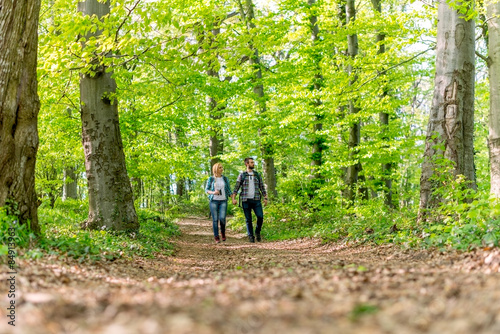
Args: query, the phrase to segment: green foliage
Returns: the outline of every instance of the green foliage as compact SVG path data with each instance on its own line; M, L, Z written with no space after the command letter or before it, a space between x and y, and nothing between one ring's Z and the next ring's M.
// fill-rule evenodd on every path
M278 204L270 206L265 209L265 223L263 234L267 240L278 240L307 237L314 237L321 238L325 243L342 241L347 242L362 243L369 242L378 244L393 243L404 245L415 245L420 242L415 229L416 214L414 209L408 207L406 213L388 210L384 207L382 197L348 208L343 208L339 206L324 206L319 209L303 203ZM244 232L245 220L242 212L237 212L229 225Z
M351 321L355 321L359 320L359 318L365 315L376 313L379 310L377 306L369 304L361 303L360 304L356 304L349 314L349 318Z
M274 156L279 197L266 210L265 237L270 240L304 237L319 237L326 241L366 242L465 248L476 245L498 245L497 204L485 196L489 188L487 138L488 82L484 67L478 71L475 132L476 161L479 194L473 195L460 178L451 178L446 165L433 181L438 185L435 196L444 200L434 214L436 220L423 226L416 226L421 158L430 103L435 61L433 54L436 10L431 4L384 2L382 13L375 12L368 2L357 6L356 20L345 25L338 13L338 2L318 1L312 8L305 2L286 0L267 5L256 1L255 28L248 27L235 1L111 1L111 12L100 21L78 14L75 0L44 0L42 4L39 39L40 148L37 160L36 185L43 202L40 208L40 220L44 235L38 249L85 258L149 255L168 247L164 238L176 233L170 218L154 216L157 210L168 217L190 215L208 216L208 202L203 188L210 172L209 137L216 135L223 140L224 151L218 155L233 186L245 156L256 156L257 170L262 171L262 145ZM76 171L82 198L86 196L79 110L79 74L94 72L97 66L106 66L116 80L122 138L126 162L142 224L139 235L114 235L107 231L79 231L79 224L87 215L86 205L79 202L60 202L63 171L69 167ZM345 168L359 162L362 166L358 188L367 188L371 200L358 198L348 207L342 198ZM355 123L361 123L361 142L354 157L348 149L348 129ZM476 17L476 11L470 1L451 2L468 20ZM346 56L347 35L357 34L360 53L354 58ZM229 205L233 227L244 230L244 219L240 208ZM384 202L386 178L392 180L392 199L395 209L388 208ZM316 172L322 179L311 179L311 160L320 160L322 164ZM318 38L312 42L310 17L317 16ZM263 85L264 99L255 96L256 83ZM389 125L380 125L380 113L389 115ZM354 115L347 110L350 103L361 110ZM87 32L103 31L98 37L85 38ZM259 65L247 61L259 52ZM345 69L349 67L355 68L356 80ZM311 152L314 144L322 149L321 154ZM381 164L390 164L390 171L384 171ZM261 70L262 78L255 77L256 68ZM179 187L185 189L182 195L175 194ZM312 130L320 122L323 130ZM265 112L256 112L265 104Z
M439 168L440 172L436 172L432 177L433 181L439 184L434 193L441 201L439 206L433 214L433 221L424 226L422 234L426 243L431 246L444 247L450 246L455 248L464 250L484 246L499 246L500 230L500 203L498 199L491 198L487 192L475 192L463 175L455 176L451 167L444 158Z
M45 254L67 256L73 257L82 261L88 260L92 261L113 260L118 258L139 256L144 257L153 257L158 254L168 255L173 251L169 240L172 236L179 235L179 229L171 219L150 210L137 210L141 226L138 233L122 233L103 230L99 231L81 230L80 225L88 213L88 205L79 201L68 200L63 202L58 200L54 208L42 207L39 211L39 217L41 229L41 234L39 238L24 255L31 257L39 257Z
M331 206L325 206L319 209L310 204L300 203L275 204L265 208L265 221L262 234L267 240L282 240L307 237L319 237L325 242L338 242L384 244L391 243L407 247L432 247L445 248L450 247L463 250L487 246L499 246L500 234L500 201L490 198L486 195L476 195L472 198L469 190L463 187L463 179L457 178L452 191L443 193L450 194L433 217L439 217L440 220L417 225L417 207L408 207L404 210L388 210L384 205L383 198L377 198L346 208ZM240 209L228 223L231 228L245 232L245 219ZM463 199L469 200L468 204Z
M6 207L0 207L0 256L7 255L9 247L8 246L9 243L14 243L16 249L23 248L29 248L36 236L29 230L29 228L27 224L20 225L16 216L8 213Z

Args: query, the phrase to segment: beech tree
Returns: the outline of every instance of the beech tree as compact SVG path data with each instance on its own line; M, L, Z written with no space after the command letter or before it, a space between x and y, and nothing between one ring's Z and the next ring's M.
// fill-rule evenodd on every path
M488 143L490 155L490 160L491 194L500 199L500 2L491 1L487 6L487 17L489 37L488 42L489 55L487 61L489 69L490 99L489 124L489 130Z
M40 0L5 0L0 3L0 206L6 206L19 216L20 223L25 224L29 222L32 230L38 233L37 198L35 191L35 165L38 146L38 139L37 118L40 106L37 90L37 76L36 71L37 61L38 25L40 6Z
M76 169L73 167L66 167L68 168L64 168L63 175L63 188L62 199L63 201L69 198L73 199L77 199L78 198L77 189L77 177L75 171Z
M348 107L349 113L353 119L350 124L348 145L349 149L349 156L351 163L346 170L345 176L346 190L345 189L346 198L351 202L353 201L356 193L355 189L358 184L359 178L359 174L362 169L361 163L359 161L358 147L361 140L361 123L357 114L359 113L360 109L355 98L350 98ZM347 53L351 60L347 67L347 72L350 77L350 85L354 85L357 80L357 74L352 63L357 56L359 51L358 38L356 33L348 33L348 49ZM347 26L352 25L356 19L356 13L355 0L345 0L346 15L345 17Z
M254 5L252 0L244 0L246 4L242 5L242 0L237 0L239 7L241 16L246 26L247 33L249 34L250 38L248 46L252 53L249 58L249 62L253 72L252 85L253 83L253 92L255 96L255 105L257 106L258 114L261 118L265 117L266 109L266 99L264 91L264 87L262 81L262 74L261 61L259 55L259 51L254 44L252 34L256 27L254 23L255 16L254 9ZM259 133L262 158L263 158L264 182L267 188L268 195L271 197L277 197L276 182L276 174L274 156L274 151L272 145L268 139L264 129L259 129Z
M473 143L474 135L475 48L474 21L465 19L456 8L451 7L446 0L440 0L438 7L437 43L436 54L436 72L434 82L434 92L431 111L428 124L423 166L420 182L420 205L419 220L426 219L427 210L437 206L441 199L433 193L439 185L435 180L441 167L438 162L441 157L451 161L454 175L464 175L470 186L475 189L474 149Z
M391 176L392 168L392 164L386 162L381 164L382 173L383 191L385 199L385 204L389 207L393 207L392 198L392 181ZM388 139L386 133L388 132L389 120L389 113L385 111L381 111L379 114L379 120L384 141ZM377 54L380 55L384 54L386 52L385 41L385 32L379 31L376 36L376 42L378 46ZM373 8L378 15L382 15L382 0L371 0ZM384 99L387 95L387 88L384 87L381 99Z
M322 108L322 102L319 97L315 97L310 105L312 109L312 114L314 114L313 127L313 134L311 156L311 178L317 180L322 180L321 169L323 155L323 151L325 147L325 137L322 132L324 115ZM308 5L311 9L312 13L309 19L311 31L311 40L313 51L312 61L314 62L315 72L311 81L311 90L319 95L324 81L321 71L320 65L321 57L319 34L318 20L316 12L316 0L308 0Z
M224 116L224 106L219 104L216 97L212 96L207 96L207 106L209 110L209 117L211 121L210 133L210 144L209 148L211 161L210 164L211 168L216 163L221 161L220 157L223 153L224 149L224 136L221 121ZM220 25L222 20L215 20L213 29L212 29L201 37L199 43L203 45L204 39L209 39L208 43L209 49L216 49L215 41L220 33ZM217 54L214 58L209 60L207 66L206 74L214 80L218 81L220 80L219 73L220 64L218 63Z
M85 162L88 185L89 209L88 219L83 226L93 229L108 228L116 230L138 230L139 224L134 205L132 189L127 173L118 116L118 106L115 95L116 89L116 83L112 77L113 73L96 57L88 70L80 75L80 90L82 133L82 139L85 155ZM110 12L109 1L103 3L96 0L87 0L78 4L78 8L81 13L100 20ZM93 33L89 33L86 37L87 41L100 35L103 32L98 29Z

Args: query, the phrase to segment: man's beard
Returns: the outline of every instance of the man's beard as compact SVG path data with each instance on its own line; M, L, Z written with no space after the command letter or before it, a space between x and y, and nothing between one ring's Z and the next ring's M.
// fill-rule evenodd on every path
M248 166L249 169L253 170L255 167L256 166Z

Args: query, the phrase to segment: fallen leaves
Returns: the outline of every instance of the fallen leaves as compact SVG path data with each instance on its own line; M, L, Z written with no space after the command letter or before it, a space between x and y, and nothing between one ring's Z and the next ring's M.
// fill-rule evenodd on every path
M274 333L278 332L301 333L330 333L334 327L338 333L413 333L424 332L447 333L500 332L500 281L498 276L500 261L500 250L489 249L466 253L402 249L392 246L378 246L350 247L344 244L322 244L318 240L307 238L297 240L249 244L244 235L229 233L226 243L214 245L206 220L187 219L180 223L183 235L175 239L176 255L149 260L142 259L82 264L66 259L48 258L36 260L20 260L19 280L20 284L19 311L20 327L15 329L23 333L167 333ZM16 333L0 322L0 333ZM2 266L1 279L6 271Z

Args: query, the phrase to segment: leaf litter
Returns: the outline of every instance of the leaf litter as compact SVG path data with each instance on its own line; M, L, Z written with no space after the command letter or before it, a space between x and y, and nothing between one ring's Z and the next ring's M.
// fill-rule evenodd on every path
M1 307L0 333L44 334L49 333L135 334L178 333L332 333L500 333L500 250L496 248L468 252L404 249L394 246L359 246L342 243L325 244L311 238L250 244L245 235L229 231L227 242L215 244L211 235L211 221L191 216L180 221L182 235L173 239L176 251L173 256L151 259L117 260L112 262L80 263L69 258L46 257L34 260L18 259L19 270L16 279L16 328L6 324L6 307ZM5 282L8 270L6 265L1 265L0 278ZM5 306L9 301L5 292L0 298Z

